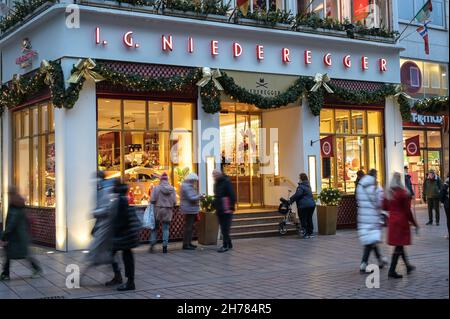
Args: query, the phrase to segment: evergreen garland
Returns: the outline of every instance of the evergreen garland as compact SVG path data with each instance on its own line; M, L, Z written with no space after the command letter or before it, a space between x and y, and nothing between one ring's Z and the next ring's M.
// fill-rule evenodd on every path
M223 92L232 98L242 103L252 104L261 109L267 109L278 108L296 102L304 95L307 99L312 113L316 116L320 115L320 111L323 105L326 92L321 86L317 92L309 91L314 84L313 78L305 76L299 76L287 90L274 97L265 97L250 92L246 89L236 84L233 78L222 72L222 76L217 79L224 88ZM111 84L125 87L142 92L158 91L163 92L173 91L182 92L188 85L195 85L202 77L201 69L194 69L184 76L178 76L158 78L123 73L113 70L99 62L93 70L103 76ZM45 81L46 71L38 70L30 77L21 77L18 81L19 85L4 85L0 90L0 107L12 107L24 103L26 99L40 92L48 85ZM85 80L83 77L77 84L71 84L65 89L64 75L59 61L52 61L48 71L52 80L49 86L53 105L59 108L72 108L78 99ZM334 92L333 96L346 103L362 105L382 101L388 96L392 96L398 93L395 85L387 84L372 92L349 90L327 83ZM221 110L221 93L211 81L199 90L204 112L213 114ZM442 112L448 108L448 97L439 97L420 101L415 104L416 111L429 113ZM400 93L397 98L403 120L409 120L411 115L409 99ZM72 72L76 71L75 67Z

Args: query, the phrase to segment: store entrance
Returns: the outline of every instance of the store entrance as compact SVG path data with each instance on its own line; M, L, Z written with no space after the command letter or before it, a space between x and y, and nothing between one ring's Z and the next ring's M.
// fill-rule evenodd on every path
M261 207L263 203L262 178L260 173L260 169L259 150L260 152L259 130L261 127L261 115L255 112L247 111L242 111L245 105L241 105L236 107L235 103L227 103L220 115L220 132L222 165L222 169L230 178L237 197L237 203L238 209Z

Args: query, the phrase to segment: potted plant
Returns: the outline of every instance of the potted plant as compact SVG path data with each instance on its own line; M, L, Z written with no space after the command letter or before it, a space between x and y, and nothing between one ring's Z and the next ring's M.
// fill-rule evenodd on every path
M218 236L219 226L218 220L213 207L214 196L204 196L200 202L201 210L199 214L200 215L200 219L197 225L198 235L198 240L199 244L206 245L216 245Z
M319 195L320 205L317 206L318 228L319 234L324 235L332 235L336 234L337 216L338 210L338 206L341 199L341 195L338 189L331 188L323 189Z

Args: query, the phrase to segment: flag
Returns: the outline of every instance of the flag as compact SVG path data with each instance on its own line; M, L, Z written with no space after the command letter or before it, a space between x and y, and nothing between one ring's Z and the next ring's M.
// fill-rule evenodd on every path
M425 52L428 56L429 54L429 47L428 30L428 23L430 23L430 21L427 21L424 25L417 28L416 31L421 35L424 40Z
M333 143L333 136L331 135L324 138L320 139L320 145L322 158L327 158L332 157L334 156Z
M419 135L415 136L414 136L405 140L405 147L407 156L420 156L420 139Z
M248 9L250 4L250 1L248 0L237 0L237 6L240 11L241 11L244 16L247 16Z
M419 11L416 15L415 17L418 22L423 22L427 20L429 20L432 10L432 2L431 0L427 0L427 1Z

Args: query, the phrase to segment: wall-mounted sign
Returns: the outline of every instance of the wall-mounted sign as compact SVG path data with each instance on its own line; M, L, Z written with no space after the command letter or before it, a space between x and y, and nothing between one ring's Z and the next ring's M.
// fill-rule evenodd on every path
M420 125L432 124L436 124L440 125L443 124L444 120L444 116L423 115L416 113L411 113L412 117L412 121L413 123L417 123Z
M32 47L30 40L28 38L24 38L22 42L22 54L24 54L16 59L16 64L21 66L19 67L23 68L27 68L31 66L34 57L37 56L37 51L33 50Z
M407 155L408 156L420 156L420 138L418 134L417 136L415 136L405 140L405 147Z
M401 67L401 82L405 87L407 92L413 94L419 92L422 86L422 75L419 66L415 62L411 61L406 61Z
M169 55L178 50L183 50L189 55L195 54L199 50L207 50L212 57L217 58L223 55L227 55L231 57L235 60L241 59L245 56L252 56L254 60L263 63L268 56L263 43L254 43L253 48L246 47L238 41L234 41L231 46L225 46L223 41L211 38L206 46L201 47L196 45L196 38L192 36L180 37L170 34L161 34L159 42L160 49L162 53ZM335 67L339 64L343 65L345 69L357 68L367 72L371 67L382 73L388 71L388 60L381 56L374 59L364 55L354 56L347 54L336 56L325 49L320 54L314 53L309 49L298 51L288 47L282 47L280 46L275 54L272 50L272 54L277 55L284 65L289 65L295 60L300 59L302 64L306 66L315 63L320 63L327 68L331 68ZM117 39L122 42L122 45L129 50L137 50L141 49L143 39L141 33L139 36L131 30L129 30L117 35ZM106 39L102 36L101 27L95 27L94 37L95 46L105 49L110 45L110 39ZM181 41L185 43L182 46L176 45L176 41ZM352 65L353 59L359 62Z

